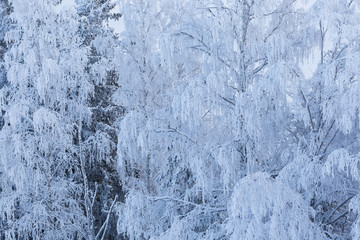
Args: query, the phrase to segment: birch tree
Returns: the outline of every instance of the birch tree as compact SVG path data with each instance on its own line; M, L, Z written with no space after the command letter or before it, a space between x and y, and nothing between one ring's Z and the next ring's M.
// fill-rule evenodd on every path
M86 218L83 213L81 204L82 194L82 186L77 184L76 177L81 170L78 163L82 161L81 157L81 148L74 144L74 135L88 115L88 111L84 104L91 87L84 78L84 70L87 59L87 50L80 46L81 40L77 35L78 25L76 13L70 10L58 10L56 1L12 1L14 9L10 16L16 23L16 27L7 33L6 40L13 43L11 49L6 53L5 60L9 84L7 88L8 94L1 94L1 107L6 110L5 118L5 125L1 131L1 167L2 171L1 214L4 225L4 234L6 239L36 239L45 238L49 239L64 238L87 238L88 234Z

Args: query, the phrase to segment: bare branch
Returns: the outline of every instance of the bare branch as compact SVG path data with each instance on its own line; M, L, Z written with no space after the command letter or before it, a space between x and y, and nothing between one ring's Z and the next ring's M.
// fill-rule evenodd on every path
M219 97L228 103L234 106L235 106L235 103L229 99L220 95L219 93L218 95Z
M183 136L193 143L197 145L198 144L197 141L194 140L186 134L181 132L174 128L169 125L168 128L169 129L161 129L155 130L153 131L157 133L164 132L171 132L176 133L182 136Z
M262 65L261 65L253 70L252 75L254 75L261 71L268 63L266 58L265 60Z
M298 141L296 142L299 142L299 138L297 137L295 132L292 131L288 128L286 128L287 131L291 133L293 137Z
M350 213L350 211L346 211L346 212L342 214L334 220L327 224L329 224L330 225L334 223L340 219L345 216L349 213Z
M325 30L323 26L321 21L319 21L320 35L320 47L321 55L321 59L320 63L323 64L324 60L324 45L325 37L327 30Z
M204 118L207 116L207 114L211 112L211 109L210 109L201 117Z
M264 42L266 42L269 37L279 28L282 23L282 21L284 17L285 14L281 16L280 19L279 23L275 26L269 34L265 37Z
M119 195L116 195L108 212L107 217L105 221L98 232L95 238L95 239L99 239L99 237L102 231L103 231L103 233L101 239L102 240L104 239L108 224L110 216L110 215L115 204L117 200L118 196Z
M325 154L328 148L335 138L337 134L339 131L339 129L336 130L338 131L336 131L331 139L327 145L323 152L323 154Z
M354 0L350 0L349 4L348 2L348 6L349 8L352 4Z
M302 90L300 90L301 93L304 101L307 107L308 112L309 116L309 118L312 128L312 130L315 130L312 116L309 104L308 103Z
M324 222L325 224L328 223L328 222L340 207L341 207L353 198L355 195L354 195L350 196L350 197L346 199L337 206L332 212L329 216ZM333 222L329 223L330 224Z
M95 199L97 194L98 186L97 182L95 182L95 192L94 192L91 204L91 208L93 208L95 201Z
M324 142L325 141L327 137L334 125L335 121L334 119L332 122L332 123L328 129L327 132L323 138L321 143L316 154L317 155L320 153L322 146L323 148Z

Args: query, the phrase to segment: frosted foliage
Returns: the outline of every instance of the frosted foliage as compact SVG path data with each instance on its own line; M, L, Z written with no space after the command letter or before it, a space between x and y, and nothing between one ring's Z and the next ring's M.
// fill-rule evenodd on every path
M303 192L304 191L308 193L307 197L311 198L311 192L317 185L320 181L322 172L318 170L322 168L322 164L318 161L313 161L309 160L309 156L305 155L298 155L294 160L281 170L278 177L279 181L286 185L292 189ZM310 201L310 198L305 200Z
M358 216L355 222L354 222L352 226L351 233L353 239L357 239L360 238L360 219ZM358 195L351 200L349 208L358 214L359 214L360 210L359 208L360 204L360 196Z
M124 216L118 224L118 232L127 232L130 239L138 239L142 237L149 238L155 236L159 234L159 232L163 232L162 225L168 221L166 214L162 213L160 209L166 209L167 207L171 207L171 205L167 206L160 201L154 202L149 200L145 196L135 192L130 192L127 196L127 204L120 208L120 214ZM147 209L149 206L153 206L151 207L158 210L149 212ZM136 217L138 216L143 216L140 218ZM166 217L162 218L164 214Z
M356 190L360 181L360 177L359 173L360 163L358 155L353 156L345 149L338 149L329 154L329 155L325 164L324 164L322 172L324 177L331 176L337 184L336 188L337 187L344 189L346 191L347 188L351 187ZM356 195L351 195L351 200L348 206L349 211L354 211L357 215L359 212L359 197L358 190L355 191ZM359 218L358 215L351 227L351 235L354 239L358 239L360 232ZM351 179L355 182L349 186L347 179Z
M73 177L69 172L76 169L76 162L74 157L77 147L73 144L75 124L83 115L84 121L89 114L88 109L84 105L92 89L85 77L84 69L87 61L87 49L80 47L81 41L77 34L78 28L78 20L76 14L73 10L62 10L56 9L57 1L12 1L13 9L11 16L17 26L6 34L6 41L14 43L4 58L7 69L7 79L9 84L3 94L11 97L1 103L1 108L5 110L4 123L0 133L1 144L0 156L1 186L0 197L9 200L0 202L1 221L12 227L6 227L4 233L7 239L56 239L60 236L67 239L74 238L82 231L86 232L86 220L80 202L82 189L79 184L73 183Z
M334 151L329 155L327 160L323 168L323 172L324 176L331 176L339 181L342 178L338 176L340 174L344 177L352 179L356 181L354 185L356 189L360 181L360 177L359 172L360 166L359 155L354 156L350 155L348 151L344 149L339 149ZM358 216L351 227L351 235L353 239L358 239L360 236L360 220ZM354 211L357 215L359 212L359 195L357 190L357 195L353 196L348 207L350 211ZM343 183L343 187L345 190L347 186Z
M44 108L41 108L35 112L33 117L34 125L35 130L40 132L41 133L45 133L50 132L48 133L53 134L53 130L55 133L57 130L56 128L58 124L57 122L57 118L55 114L56 113L51 112Z
M311 220L314 216L312 210L308 207L299 194L288 188L278 181L271 178L268 174L262 173L257 173L241 179L235 187L229 206L229 221L227 225L228 230L232 239L326 239L318 228Z
M86 142L87 146L90 150L91 154L91 159L89 159L89 163L92 164L96 160L105 159L109 162L111 158L111 151L114 147L115 144L110 139L108 134L98 131L95 135L88 138Z
M320 87L316 87L316 91L321 91L320 96L329 96L327 99L320 103L323 110L324 115L327 120L334 119L342 132L349 134L354 127L354 124L358 116L359 101L357 92L359 91L359 84L357 80L359 73L358 59L359 53L358 43L359 35L359 15L357 11L359 5L359 1L334 1L329 4L325 1L316 1L311 11L318 24L312 27L321 30L324 39L320 41L320 48L323 47L323 65L319 66L318 73L314 76L314 80L319 82ZM339 105L347 107L338 108Z
M80 190L75 186L71 186L73 193L63 188L64 182L61 182L54 184L52 192L56 189L57 194L51 195L51 198L55 201L51 202L52 208L50 211L48 203L45 198L41 201L33 201L32 194L34 194L33 189L29 189L24 194L28 195L25 202L20 202L20 204L16 204L14 197L21 197L19 196L3 196L8 203L2 202L0 205L2 209L2 217L6 216L7 223L12 225L14 230L16 229L18 234L25 237L23 239L29 239L25 236L34 236L39 239L39 236L49 239L57 239L57 236L62 236L67 239L72 237L74 232L78 231L78 229L84 228L85 220L82 216L80 207L77 201L70 197L74 192ZM17 239L11 230L5 233L6 239ZM24 212L19 220L17 215L13 212L17 210ZM53 226L49 220L50 219L55 219L59 220ZM41 196L36 193L37 197L41 197ZM45 232L43 230L45 229L49 229Z
M292 7L293 1L250 2L247 6L245 1L200 1L176 2L177 10L162 1L149 6L147 1L142 1L144 7L139 9L139 1L125 1L121 3L127 17L125 22L126 30L123 34L123 56L118 55L120 61L132 70L121 72L119 82L124 87L117 92L115 99L129 110L120 123L118 151L118 171L126 188L132 191L121 208L124 215L158 216L167 222L157 221L155 231L151 220L148 225L142 218L136 219L136 229L130 223L133 217L126 216L126 221L119 220L119 231L127 233L133 238L143 235L155 238L160 236L164 239L222 237L226 234L222 222L227 221L226 208L229 197L236 183L246 175L259 170L269 171L282 169L282 162L278 160L286 146L292 146L286 124L297 105L288 100L297 96L301 74L296 62L292 62L299 50L309 46L295 43L301 34L295 31L299 17ZM166 93L169 101L156 104L153 91L164 92L158 86L166 86ZM182 211L165 207L174 202L183 204ZM169 211L159 213L156 207L151 208L155 201ZM185 221L194 221L194 228L188 231ZM156 69L162 70L164 75L152 77ZM317 168L313 167L303 173L315 173ZM298 201L300 206L310 211L304 202ZM141 213L132 213L131 209L141 209ZM301 221L292 223L288 217L289 224L299 225ZM307 216L307 222L318 231ZM135 207L135 195L140 199ZM210 209L204 216L202 209ZM295 182L295 190L301 189ZM274 228L281 229L280 224ZM157 67L159 61L162 67Z
M54 7L51 2L44 1L36 2L30 2L14 1L14 10L12 17L17 20L19 27L12 30L7 34L7 41L19 42L6 55L8 67L8 78L11 83L19 88L19 93L26 91L27 86L32 85L37 93L40 101L48 107L57 108L64 114L66 110L83 111L75 101L65 101L71 96L77 95L77 97L80 101L84 101L91 89L87 82L81 80L82 73L86 63L86 50L82 48L78 48L81 43L81 39L76 36L77 27L78 23L76 22L74 12L66 11L62 11L58 13L54 13ZM39 18L35 19L32 14L39 14ZM72 59L77 59L77 64L72 64ZM30 12L29 9L34 9L34 12ZM80 87L83 91L77 91Z
M359 199L360 53L360 5L358 0L157 0L2 0L0 4L0 185L0 239L209 239L360 239Z
M350 177L357 181L360 181L360 174L359 170L360 166L360 160L359 156L351 156L347 150L345 149L338 149L334 151L328 156L328 157L326 162L324 166L323 174L330 175L334 177L335 173L338 172L342 173L347 176L345 177Z
M119 206L119 215L124 216L118 223L118 232L127 232L130 239L138 239L143 236L149 239L208 239L214 237L219 237L226 234L220 223L215 223L208 228L207 229L206 233L202 233L197 230L205 227L214 220L211 211L221 211L221 209L207 208L203 208L199 205L193 204L192 207L185 205L191 201L183 200L169 196L163 196L151 197L131 190L127 196L127 202L123 205ZM186 216L178 216L182 212L187 212ZM201 219L199 217L209 217L209 220ZM136 217L138 216L143 216L140 218Z
M325 77L332 78L336 77L334 82L324 81L324 94L331 96L331 101L325 101L321 103L323 108L324 114L327 119L334 119L338 124L342 132L348 134L355 126L356 119L358 118L359 98L358 91L360 86L358 82L353 80L358 74L353 72L360 68L350 65L351 66L344 65L347 67L343 69L335 65L331 64L325 66L324 73ZM346 59L346 61L356 62L357 60L350 59ZM347 106L346 108L339 108L338 105Z
M27 104L22 104L20 103L13 106L8 110L7 114L8 122L13 130L15 130L21 127L22 122L26 119L29 120L30 106Z
M138 135L142 129L144 120L144 116L142 112L137 112L133 111L135 112L130 113L122 120L118 137L119 140L118 145L118 154L119 158L118 165L118 170L120 171L120 175L123 181L126 180L125 177L126 172L125 172L127 168L135 168L143 165L143 158L141 150L137 143Z
M231 185L236 177L236 172L240 173L242 166L236 167L229 167L231 162L235 162L240 155L236 150L237 146L237 142L232 139L233 130L231 127L233 124L232 114L230 110L223 107L223 102L218 96L223 86L217 79L217 75L210 75L207 80L207 84L204 84L200 81L191 82L186 86L185 91L179 92L179 95L175 97L172 103L172 111L174 122L171 124L173 128L178 128L174 135L182 135L182 139L186 141L187 148L191 151L187 153L182 151L182 154L189 163L192 168L197 169L196 174L201 183L200 187L210 186L210 179L205 176L217 176L219 167L222 169L221 174L224 181L224 187L226 188ZM216 141L210 142L209 139L216 139ZM220 89L216 92L212 89ZM200 100L205 98L205 102ZM210 174L212 170L214 173Z

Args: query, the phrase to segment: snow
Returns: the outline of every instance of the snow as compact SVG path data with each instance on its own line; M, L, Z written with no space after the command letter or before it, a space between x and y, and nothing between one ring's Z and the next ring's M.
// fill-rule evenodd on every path
M360 2L350 0L270 0L266 1L224 0L61 0L26 1L22 0L2 0L0 7L0 239L146 239L359 239L360 235L360 154L359 142L360 86ZM118 13L122 15L117 21L110 17Z

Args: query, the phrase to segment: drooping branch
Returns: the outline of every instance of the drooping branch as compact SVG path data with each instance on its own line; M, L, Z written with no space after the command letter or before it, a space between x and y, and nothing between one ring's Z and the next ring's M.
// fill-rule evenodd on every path
M204 204L200 204L189 201L184 200L171 197L172 196L166 196L156 197L144 196L147 198L153 201L162 201L160 200L166 201L164 200L179 202L184 204L189 205L200 208L205 210L209 210L217 212L218 211L227 211L227 208L220 208L211 206Z

